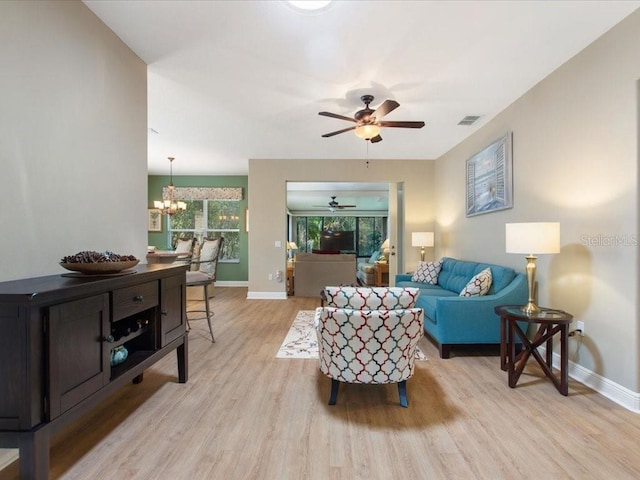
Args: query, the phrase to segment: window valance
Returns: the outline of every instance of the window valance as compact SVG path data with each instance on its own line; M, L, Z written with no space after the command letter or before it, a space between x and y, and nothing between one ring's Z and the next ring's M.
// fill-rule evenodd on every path
M239 201L243 199L243 191L242 187L175 187L172 196L168 187L163 187L162 194L163 200L212 200Z

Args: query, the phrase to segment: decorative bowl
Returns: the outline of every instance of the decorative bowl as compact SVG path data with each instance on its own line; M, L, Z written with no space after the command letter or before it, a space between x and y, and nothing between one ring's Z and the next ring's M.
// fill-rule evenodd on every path
M139 260L131 260L127 261L109 262L87 263L78 262L74 263L66 263L60 262L60 265L67 270L78 272L89 275L94 274L105 274L118 273L122 271L133 267L139 263Z

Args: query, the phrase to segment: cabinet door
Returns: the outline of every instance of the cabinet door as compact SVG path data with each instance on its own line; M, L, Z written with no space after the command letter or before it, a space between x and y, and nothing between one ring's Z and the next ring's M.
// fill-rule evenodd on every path
M50 419L55 418L107 384L110 377L110 364L108 344L103 343L103 338L109 335L109 297L107 293L49 307L48 324L49 370L50 382L49 387Z
M183 335L186 329L186 315L185 311L186 303L186 277L184 273L181 275L176 275L161 279L161 313L160 317L161 329L160 327L161 337L160 342L162 347Z

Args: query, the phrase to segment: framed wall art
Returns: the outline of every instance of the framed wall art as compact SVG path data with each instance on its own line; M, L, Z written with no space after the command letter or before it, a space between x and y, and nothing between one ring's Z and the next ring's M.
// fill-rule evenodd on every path
M466 216L473 216L505 209L513 207L512 178L512 134L509 132L469 158L466 162Z
M162 214L160 210L152 208L153 209L148 209L148 232L162 232Z

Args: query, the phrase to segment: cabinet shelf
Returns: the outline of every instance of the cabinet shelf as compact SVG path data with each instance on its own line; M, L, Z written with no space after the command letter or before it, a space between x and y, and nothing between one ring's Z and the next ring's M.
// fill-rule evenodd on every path
M150 327L146 326L138 329L137 331L129 333L129 334L111 342L108 342L112 349L122 345L140 336L149 331Z
M143 361L155 353L153 350L138 350L129 354L126 360L122 363L111 367L111 374L110 381L115 379L130 369Z

